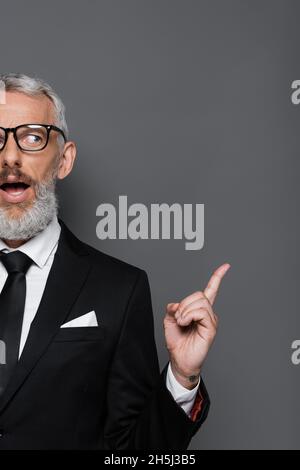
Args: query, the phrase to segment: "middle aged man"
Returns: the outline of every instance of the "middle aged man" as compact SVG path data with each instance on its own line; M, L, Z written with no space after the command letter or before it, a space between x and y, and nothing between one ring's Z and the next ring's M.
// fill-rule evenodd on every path
M192 437L206 418L209 406L209 399L200 374L206 356L215 336L217 325L217 318L212 308L221 280L230 265L224 264L213 274L204 292L196 292L180 301L168 304L164 321L166 345L169 353L169 362L160 374L155 343L150 290L146 272L136 267L98 251L78 240L57 216L56 180L64 178L71 172L76 154L75 142L67 140L68 132L62 102L50 86L41 80L18 74L0 75L2 94L0 109L0 409L0 449L186 449Z

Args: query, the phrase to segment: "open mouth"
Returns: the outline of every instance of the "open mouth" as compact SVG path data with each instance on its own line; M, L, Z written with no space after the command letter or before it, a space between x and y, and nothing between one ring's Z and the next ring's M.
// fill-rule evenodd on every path
M7 182L0 185L1 200L9 204L21 203L26 201L30 199L31 194L30 189L30 185L21 181L17 182Z
M15 182L13 183L5 183L0 186L0 189L4 191L9 194L16 195L22 194L29 186L29 185L23 182Z

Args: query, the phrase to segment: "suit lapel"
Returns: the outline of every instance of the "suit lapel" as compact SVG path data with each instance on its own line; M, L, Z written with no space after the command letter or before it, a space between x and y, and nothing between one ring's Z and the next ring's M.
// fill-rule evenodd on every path
M63 222L59 219L61 227L61 232L57 250L54 259L47 281L45 289L36 315L31 325L30 331L21 356L12 378L0 400L0 412L4 409L30 373L41 356L47 348L60 327L64 322L81 290L84 282L88 274L91 264L90 257L83 243L78 240L68 229Z

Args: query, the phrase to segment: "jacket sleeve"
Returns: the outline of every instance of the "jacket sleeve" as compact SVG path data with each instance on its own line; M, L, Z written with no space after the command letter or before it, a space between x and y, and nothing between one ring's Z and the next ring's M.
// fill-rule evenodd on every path
M201 409L196 420L192 421L175 401L166 386L167 364L160 374L154 334L154 326L151 296L148 278L145 271L139 269L139 274L127 305L126 311L117 347L114 354L109 375L107 393L107 412L103 440L104 449L119 450L125 449L140 450L164 449L173 450L186 450L193 436L207 417L210 401L202 379L200 390L203 399Z

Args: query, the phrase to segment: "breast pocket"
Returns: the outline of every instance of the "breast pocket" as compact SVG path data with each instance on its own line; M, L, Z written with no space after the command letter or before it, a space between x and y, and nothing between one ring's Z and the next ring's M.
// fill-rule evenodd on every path
M105 338L105 328L102 326L95 326L93 327L67 327L61 328L55 337L54 336L53 342L82 341L98 341Z

